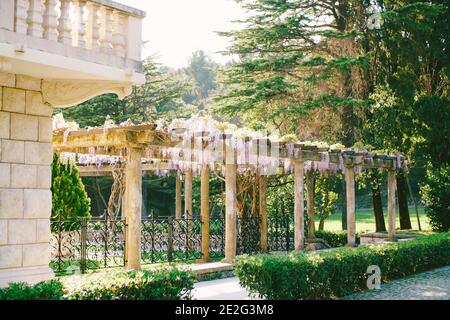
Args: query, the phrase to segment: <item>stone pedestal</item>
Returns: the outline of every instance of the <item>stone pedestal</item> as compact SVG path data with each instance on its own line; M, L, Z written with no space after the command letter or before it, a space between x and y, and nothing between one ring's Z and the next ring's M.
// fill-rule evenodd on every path
M53 278L53 273L49 267L51 256L50 243L50 219L52 204L51 196L52 128L52 107L43 102L41 90L41 80L19 75L0 73L0 286L5 286L9 283L19 281L36 282Z

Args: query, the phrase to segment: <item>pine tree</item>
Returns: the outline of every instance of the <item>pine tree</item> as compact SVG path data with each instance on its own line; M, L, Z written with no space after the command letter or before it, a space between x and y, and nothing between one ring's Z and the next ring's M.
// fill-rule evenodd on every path
M71 221L77 221L81 218L90 218L90 201L80 177L76 166L69 163L61 163L59 156L55 154L52 165L52 184L51 188L52 194L52 220Z
M262 115L270 114L279 119L292 118L292 129L298 128L296 118L315 108L324 107L336 108L334 112L339 112L341 118L340 141L349 146L353 145L355 136L354 108L365 104L368 98L365 80L370 59L370 54L364 50L362 33L365 28L365 1L255 0L243 0L238 2L253 15L245 21L245 29L223 33L234 41L228 52L239 56L242 61L225 71L225 84L231 86L232 90L218 99L224 113L236 114L255 109Z

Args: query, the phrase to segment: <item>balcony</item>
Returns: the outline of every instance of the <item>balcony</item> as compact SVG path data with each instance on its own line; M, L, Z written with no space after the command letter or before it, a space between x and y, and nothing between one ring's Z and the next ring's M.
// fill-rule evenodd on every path
M140 84L145 81L142 73L141 50L142 20L145 16L145 12L108 0L0 0L0 72L5 72L29 76L42 80L42 91L44 99L54 106L62 107L72 105L102 93L113 92L121 98L130 93L132 84Z

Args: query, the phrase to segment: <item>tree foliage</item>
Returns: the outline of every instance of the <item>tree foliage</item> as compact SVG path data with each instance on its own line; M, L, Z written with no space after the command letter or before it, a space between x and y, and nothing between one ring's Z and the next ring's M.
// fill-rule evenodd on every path
M83 184L79 176L77 166L69 163L64 164L60 162L59 156L55 154L52 165L52 184L51 188L52 194L52 220L71 221L77 221L81 218L90 218L90 200L88 197Z
M425 183L421 187L421 194L423 199L423 203L425 207L425 211L430 221L432 228L436 231L445 232L450 230L450 166L446 166L439 168L434 168L430 165L427 169L427 174Z
M218 85L216 81L216 73L218 65L210 59L203 50L199 50L192 53L188 67L183 70L186 75L192 79L192 90L183 96L183 100L187 103L197 103L208 98L212 91L216 89Z
M349 0L327 1L292 0L238 0L237 2L251 14L241 25L241 29L220 33L231 39L232 44L227 52L239 56L239 61L223 71L223 82L229 89L216 99L218 110L229 117L238 116L241 121L256 128L278 129L282 134L296 133L300 139L318 139L350 146L358 142L374 150L383 150L390 153L402 153L408 156L410 164L423 171L422 167L429 162L436 166L448 165L448 127L443 119L448 118L450 17L448 1L442 0L424 1L396 0L355 1ZM373 200L378 208L379 228L382 229L382 205L380 195L380 177L370 174ZM372 5L379 13L380 25L375 28L369 26L372 12L367 9ZM407 208L407 197L403 196L400 208ZM406 195L403 179L398 185Z
M338 199L338 195L336 191L337 184L339 183L339 177L332 175L317 175L315 178L315 182L314 186L315 192L314 202L315 212L319 218L320 222L319 226L319 230L323 230L324 226L324 222L328 217L334 213L337 207Z
M189 90L190 84L184 79L178 78L167 69L160 66L150 57L144 61L144 66L145 84L138 86L134 86L131 95L120 101L114 94L108 94L96 97L77 106L63 110L62 112L66 120L75 121L82 127L94 127L103 125L108 116L117 123L123 122L129 119L136 123L140 123L158 119L163 116L170 118L177 116L177 113L184 104L181 98L183 94Z

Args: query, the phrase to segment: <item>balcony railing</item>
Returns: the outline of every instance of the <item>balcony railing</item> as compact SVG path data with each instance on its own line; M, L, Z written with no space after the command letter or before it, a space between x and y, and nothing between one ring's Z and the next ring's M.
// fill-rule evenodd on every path
M16 52L29 48L114 67L122 69L130 69L137 72L141 72L142 20L145 16L145 12L108 0L0 0L0 43L5 43L13 45Z

